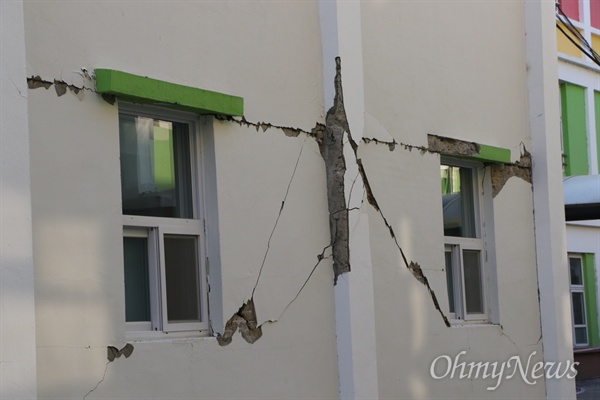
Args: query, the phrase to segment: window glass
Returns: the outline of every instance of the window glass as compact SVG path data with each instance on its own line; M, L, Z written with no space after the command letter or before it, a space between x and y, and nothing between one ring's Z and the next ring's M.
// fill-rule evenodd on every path
M475 214L475 208L473 184L473 176L471 168L445 165L441 165L441 173L442 195L444 226L444 236L449 236L473 238L477 237Z
M148 264L148 247L147 238L137 237L123 237L124 249L124 259L126 318L126 322L151 321L150 308L149 281Z
M164 242L165 256L167 303L167 314L169 322L195 321L200 321L200 295L199 284L200 278L198 272L198 242L196 236L169 235L165 235Z
M585 311L584 300L584 296L583 292L572 292L573 317L575 325L581 325L586 324Z
M480 251L463 250L464 275L465 293L467 314L480 314L484 312L483 306L482 287L480 256Z
M580 21L579 0L560 0L559 2L562 10L566 16L567 15L570 19L572 19Z
M583 285L582 266L581 259L579 258L571 258L570 256L569 260L570 268L570 273L571 285Z
M189 136L189 128L187 124L137 116L120 114L120 131L122 202L123 214L179 218L193 218L192 201Z
M455 313L454 298L454 283L453 262L452 260L453 256L453 252L451 247L446 247L445 256L445 262L446 276L448 296L449 306L449 310L451 313Z
M588 343L587 334L587 328L585 327L576 327L575 330L575 344L582 345L584 345Z

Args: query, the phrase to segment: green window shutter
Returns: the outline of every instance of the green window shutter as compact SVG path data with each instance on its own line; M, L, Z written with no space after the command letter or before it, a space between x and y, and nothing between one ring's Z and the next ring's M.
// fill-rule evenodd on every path
M588 253L582 255L584 274L584 287L586 307L587 314L589 345L593 347L600 346L600 335L598 323L598 311L597 294L595 270L594 259L594 254Z
M588 156L586 118L585 88L567 83L561 83L560 85L563 140L563 149L565 156L565 176L578 175L586 175L589 173L588 166Z

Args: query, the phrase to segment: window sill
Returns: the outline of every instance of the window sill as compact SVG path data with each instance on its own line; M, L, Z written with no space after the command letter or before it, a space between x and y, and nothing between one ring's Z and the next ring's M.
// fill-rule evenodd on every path
M600 353L600 347L583 346L573 347L573 352L577 354L578 353Z
M456 320L452 320L450 319L451 328L484 328L488 327L489 328L494 327L498 328L501 326L498 324L492 323L488 321L470 321Z
M127 341L138 343L148 343L169 342L193 340L216 340L216 336L211 335L205 331L191 331L173 332L151 331L126 331L126 337Z

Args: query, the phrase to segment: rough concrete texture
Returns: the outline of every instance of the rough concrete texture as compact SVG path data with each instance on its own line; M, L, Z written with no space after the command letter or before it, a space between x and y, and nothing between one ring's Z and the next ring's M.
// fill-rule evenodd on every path
M339 275L350 271L349 250L349 236L348 213L345 196L344 181L346 166L343 151L343 145L344 133L350 134L348 123L344 107L341 77L341 61L339 56L336 60L335 93L334 102L326 117L326 124L324 128L315 130L316 138L318 142L322 156L325 162L327 186L328 203L334 275L336 280Z
M115 358L119 358L122 354L125 358L129 358L133 352L134 348L133 344L128 343L120 350L113 346L108 346L107 349L107 358L109 362L113 362Z
M223 334L218 336L217 339L219 345L224 346L230 344L233 336L238 328L245 341L252 344L262 337L262 329L257 323L256 313L253 300L251 298L239 309L237 313L232 316L226 324Z
M492 165L491 168L492 196L496 197L508 180L512 177L518 177L529 183L532 183L531 167L531 158L530 154L526 149L521 156L520 160L515 162L514 164Z
M458 156L470 156L479 153L480 147L477 143L448 138L435 135L428 135L428 150L437 153L450 154Z

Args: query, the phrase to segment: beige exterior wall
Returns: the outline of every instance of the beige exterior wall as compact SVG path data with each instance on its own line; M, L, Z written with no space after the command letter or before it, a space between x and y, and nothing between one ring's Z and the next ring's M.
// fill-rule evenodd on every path
M259 130L229 122L213 122L221 253L222 307L210 310L227 321L251 295L283 199L286 203L270 243L270 250L254 297L259 325L268 320L280 321L263 325L263 336L256 344L248 344L237 333L229 346L221 347L213 337L133 341L125 332L118 118L118 105L112 106L89 90L57 96L54 87L31 89L30 105L35 252L39 398L81 398L98 385L87 398L335 398L338 390L334 331L331 259L323 260L298 298L286 309L303 284L329 241L324 171L316 142L304 135L289 138L279 129ZM310 129L323 120L321 65L317 4L275 4L266 9L258 3L146 3L27 3L25 8L28 74L93 88L93 83L81 78L80 69L111 68L178 83L243 96L247 120ZM135 346L132 356L107 364L107 346L123 347L127 341Z
M531 184L513 176L493 200L489 184L485 186L491 296L493 324L446 327L426 287L408 271L381 215L368 203L360 181L352 195L350 260L357 262L358 282L349 285L348 296L369 287L370 309L353 303L349 358L339 356L339 328L344 321L334 287L330 243L325 167L316 140L303 132L292 138L279 128L205 119L213 131L218 211L220 257L221 304L210 304L216 332L250 297L255 287L254 300L263 337L249 345L236 333L231 344L221 348L214 337L132 338L126 334L119 155L118 106L104 101L81 69L107 68L244 97L246 120L309 131L325 121L328 88L323 86L323 71L335 63L322 57L321 15L318 2L80 2L25 2L26 74L90 89L58 96L54 86L29 90L38 398L338 398L346 359L353 365L355 387L367 378L380 398L545 398L544 380L530 386L517 376L488 392L495 379L432 379L429 366L436 357L467 351L464 361L506 361L513 356L543 360ZM420 263L444 314L448 307L445 281L443 224L438 153L405 146L427 147L428 133L510 149L513 163L530 144L523 2L451 2L365 2L349 11L343 1L337 4L342 80L352 136L397 142L392 152L387 145L359 142L358 152L374 196L408 260ZM127 342L135 346L132 356L107 362L107 346L122 348ZM347 147L348 169L357 167ZM357 34L363 45L351 47L353 35ZM358 340L371 331L373 342ZM326 256L311 275L320 253ZM361 320L370 321L357 331Z

